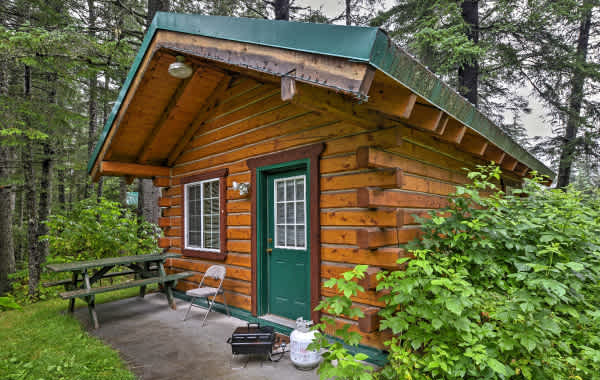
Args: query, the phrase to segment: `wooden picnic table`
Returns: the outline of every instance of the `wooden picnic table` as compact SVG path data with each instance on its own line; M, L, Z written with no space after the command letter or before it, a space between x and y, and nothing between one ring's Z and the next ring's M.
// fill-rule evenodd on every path
M102 293L140 286L140 297L144 297L147 285L155 283L162 284L167 297L168 304L172 309L176 308L172 291L179 279L185 278L194 275L190 272L184 272L167 275L164 268L164 262L169 258L179 257L181 255L168 253L105 258L96 260L81 261L59 264L47 264L47 269L53 272L72 272L72 279L45 284L47 286L65 285L65 292L60 293L61 298L69 300L69 312L74 312L75 298L81 298L87 303L91 321L96 329L100 327L95 309L95 295ZM103 278L134 274L135 280L105 286L93 287L91 286ZM111 269L123 266L130 270L114 273L108 273Z

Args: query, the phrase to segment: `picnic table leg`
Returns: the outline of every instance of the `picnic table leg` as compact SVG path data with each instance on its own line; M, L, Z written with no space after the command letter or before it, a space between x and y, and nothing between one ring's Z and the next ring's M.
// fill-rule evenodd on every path
M172 287L173 287L175 283L173 282L164 282L166 283L162 283L167 297L168 305L172 308L170 309L176 310L176 306L173 295L172 291ZM159 274L161 278L162 278L166 277L166 273L164 268L164 264L161 260L161 262L159 262Z
M98 329L99 328L99 324L97 314L95 310L95 296L93 295L88 297L87 297L86 301L88 304L88 309L91 321L94 327L94 329Z
M146 291L146 285L142 285L141 287L140 285L140 290L139 297L144 298ZM147 272L149 268L149 266L147 262L145 263L144 264L144 272Z
M99 324L96 311L95 310L95 297L96 296L92 295L85 298L88 305L88 309L92 323L95 329L99 329ZM83 275L84 285L87 290L91 289L90 279L87 270L84 270Z
M73 272L72 277L72 281L71 286L72 284L72 289L68 289L68 287L69 286L65 285L65 290L72 290L77 288L77 281L79 272ZM75 298L71 298L69 301L69 307L68 309L69 313L73 313L74 311L75 302Z
M171 308L171 309L176 310L176 306L173 295L172 290L173 282L168 282L170 283L165 283L164 286L168 302L168 303Z

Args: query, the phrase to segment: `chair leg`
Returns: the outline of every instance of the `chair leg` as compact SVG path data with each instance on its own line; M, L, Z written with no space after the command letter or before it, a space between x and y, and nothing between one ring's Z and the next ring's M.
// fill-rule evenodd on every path
M211 310L216 298L217 294L216 293L213 297L212 301L208 298L210 297L206 297L207 301L209 304L209 306L205 315L202 323L202 327L204 327L207 317Z
M196 298L192 298L190 302L190 304L188 309L184 317L183 322L184 320L184 323L187 318L188 314L189 314L192 307L193 302L197 299Z
M222 293L223 297L223 299L226 310L228 317L231 317L230 313L226 299L226 295L224 290Z

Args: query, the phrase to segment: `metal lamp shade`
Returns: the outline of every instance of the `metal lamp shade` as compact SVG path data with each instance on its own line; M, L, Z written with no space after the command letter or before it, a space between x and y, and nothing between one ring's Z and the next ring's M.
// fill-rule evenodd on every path
M193 73L192 67L184 62L185 58L179 55L176 59L176 62L170 64L168 70L169 74L175 78L184 79L188 78Z

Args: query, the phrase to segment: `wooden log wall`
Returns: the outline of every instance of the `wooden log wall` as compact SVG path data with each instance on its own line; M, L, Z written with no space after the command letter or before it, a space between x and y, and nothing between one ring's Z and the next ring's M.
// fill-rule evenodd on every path
M181 253L182 201L180 182L182 177L220 168L228 168L227 193L227 276L224 286L229 304L245 310L251 311L251 229L250 198L232 190L232 182L250 182L250 172L246 164L247 159L319 142L327 143L320 164L321 260L321 280L337 277L357 264L371 265L368 276L362 283L366 290L352 299L356 305L365 311L366 317L360 320L339 318L338 324L348 323L364 337L363 344L383 349L383 341L389 338L389 333L378 331L377 311L383 305L375 291L378 270L399 268L395 261L407 254L401 246L419 236L419 229L413 215L425 216L427 211L447 206L447 197L458 185L468 183L464 168L486 163L482 157L456 149L454 145L434 138L432 134L395 123L381 128L363 125L353 120L316 113L297 104L282 101L278 87L246 78L238 81L227 93L214 116L199 128L175 163L171 178L156 178L155 183L163 188L159 204L163 211L159 223L165 233L159 244L174 253ZM208 259L184 258L169 260L170 271L193 270L199 275L179 283L178 289L183 291L195 287L208 266L215 263ZM321 296L332 296L334 291L322 287Z

